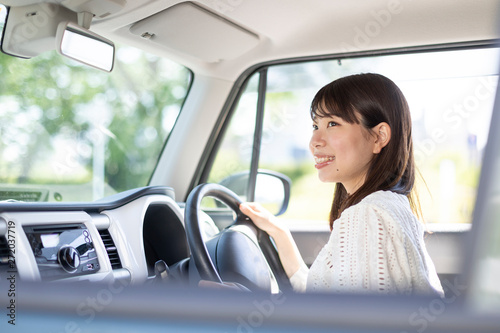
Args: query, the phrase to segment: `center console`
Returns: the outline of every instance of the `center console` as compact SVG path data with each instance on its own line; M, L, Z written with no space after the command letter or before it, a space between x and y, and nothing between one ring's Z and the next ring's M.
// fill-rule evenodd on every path
M99 270L99 263L92 239L91 235L84 224L66 224L64 225L30 226L24 226L24 229L35 258L40 274L41 280L52 280L81 275L93 274Z

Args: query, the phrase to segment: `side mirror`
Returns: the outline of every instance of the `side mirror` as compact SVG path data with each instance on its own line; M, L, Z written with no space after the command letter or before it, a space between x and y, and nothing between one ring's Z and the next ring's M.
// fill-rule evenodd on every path
M260 203L272 213L277 216L285 213L289 204L290 196L291 181L289 177L280 173L268 170L259 169L257 176L255 191L255 201ZM249 176L249 172L242 172L230 176L222 180L219 184L224 186L231 190L241 197L244 201L247 196L247 192Z
M114 66L115 48L114 43L90 31L71 22L61 22L57 30L56 39L57 51L61 54L67 57L98 69L111 72Z

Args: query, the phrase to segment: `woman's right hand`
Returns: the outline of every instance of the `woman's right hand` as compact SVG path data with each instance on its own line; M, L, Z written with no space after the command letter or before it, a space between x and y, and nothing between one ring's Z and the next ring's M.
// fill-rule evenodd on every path
M242 203L239 208L241 212L249 217L257 227L266 232L273 237L277 232L284 231L283 226L275 216L266 209L259 204L251 202L250 203Z
M266 232L274 239L282 265L288 277L290 277L299 270L301 266L306 267L301 257L300 253L290 232L284 221L277 218L266 209L257 203L242 203L239 208L241 212L249 217L257 227Z

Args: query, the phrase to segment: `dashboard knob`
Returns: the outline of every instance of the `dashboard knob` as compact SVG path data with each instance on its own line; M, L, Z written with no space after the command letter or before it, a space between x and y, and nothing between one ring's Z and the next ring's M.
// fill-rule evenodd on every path
M69 273L73 273L76 272L80 265L80 256L79 252L73 247L67 246L66 247L62 247L58 252L58 259L59 263L65 271Z

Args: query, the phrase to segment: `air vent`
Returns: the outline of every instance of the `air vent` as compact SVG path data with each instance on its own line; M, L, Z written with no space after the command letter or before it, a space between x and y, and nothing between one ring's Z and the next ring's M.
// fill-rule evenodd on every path
M105 230L99 230L100 234L108 255L112 268L113 269L117 269L122 268L122 266L118 253L117 249L111 236L108 230L107 229Z
M10 251L9 248L8 243L5 237L1 236L0 237L0 265L6 265L8 264Z

